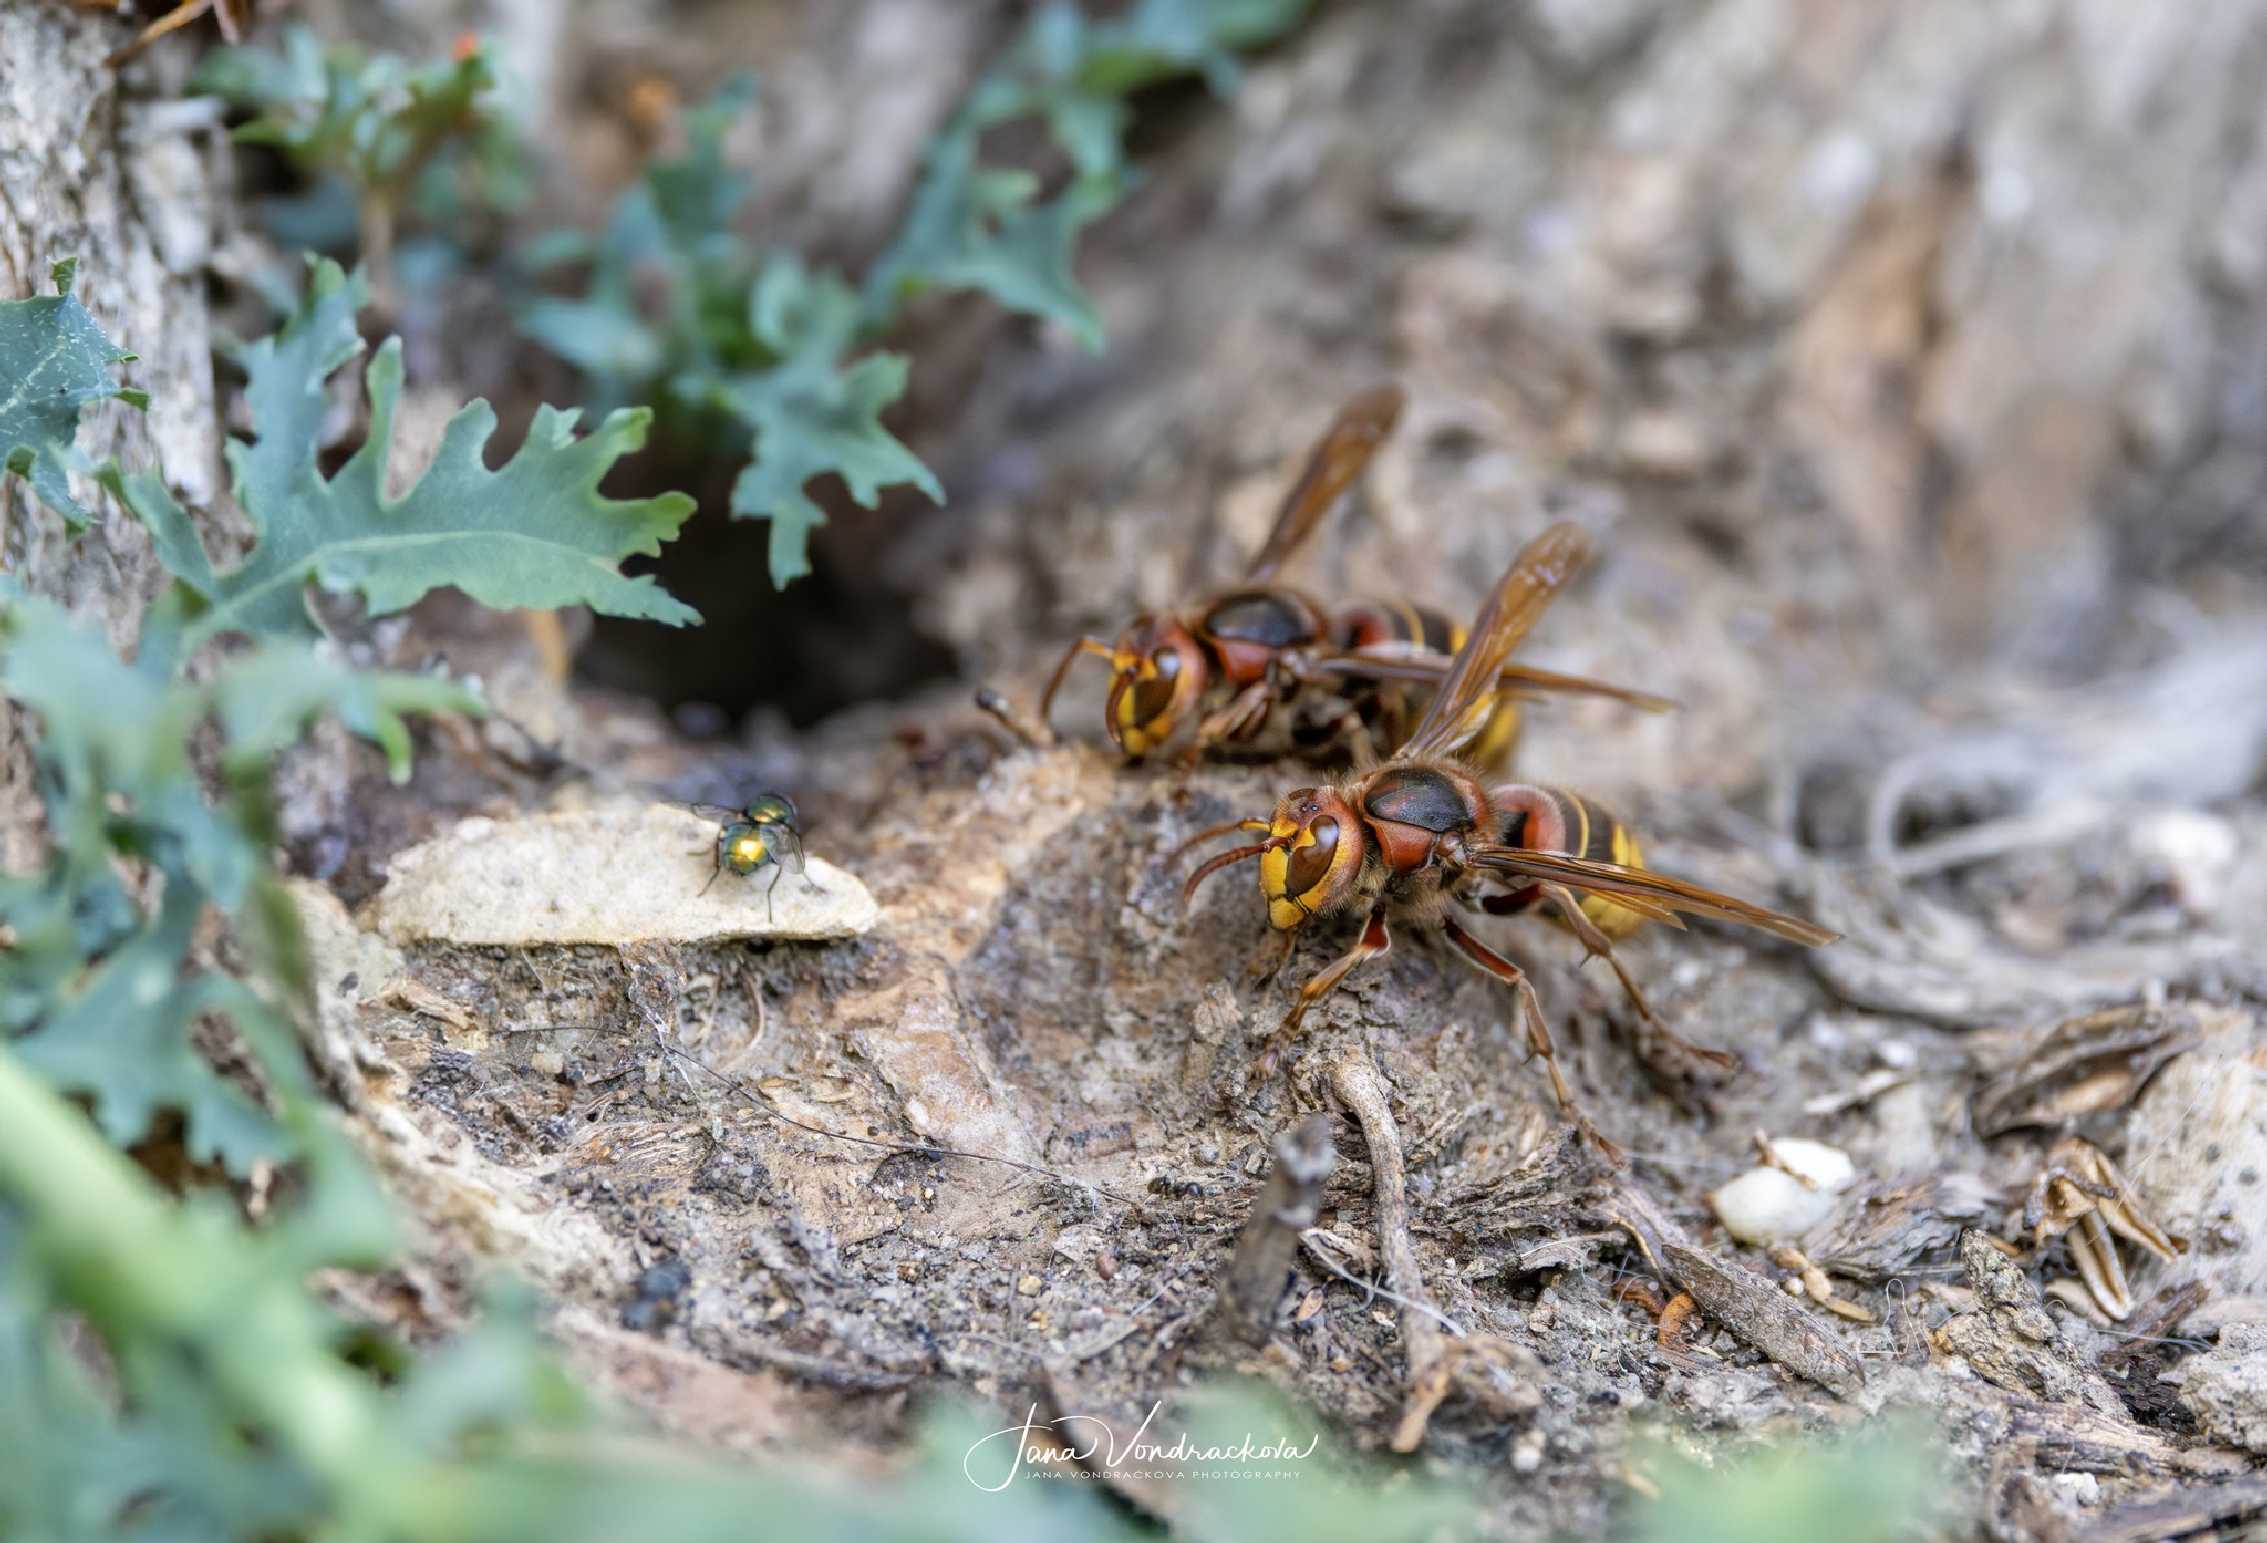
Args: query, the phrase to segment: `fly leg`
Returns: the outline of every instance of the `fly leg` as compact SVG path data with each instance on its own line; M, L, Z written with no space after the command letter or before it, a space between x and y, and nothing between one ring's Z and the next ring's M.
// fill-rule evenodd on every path
M1373 908L1359 940L1347 953L1306 981L1300 988L1298 998L1279 1027L1263 1047L1254 1064L1254 1076L1263 1079L1272 1076L1282 1053L1296 1036L1307 1010L1339 985L1353 969L1368 960L1389 953L1392 944L1383 905Z

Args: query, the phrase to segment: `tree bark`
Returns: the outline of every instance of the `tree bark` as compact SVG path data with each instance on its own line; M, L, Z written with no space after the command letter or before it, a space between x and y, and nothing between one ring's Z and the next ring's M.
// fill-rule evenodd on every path
M0 297L21 298L47 291L52 262L78 257L77 294L115 345L139 356L122 377L152 396L146 415L110 401L86 413L77 446L95 462L112 456L133 467L160 466L191 507L210 507L221 483L205 284L213 237L208 155L211 121L159 100L142 100L138 86L170 73L174 87L187 59L173 53L114 72L103 60L132 33L117 21L48 0L0 0ZM74 478L73 495L96 516L94 526L74 541L20 479L0 479L0 567L27 590L59 601L125 650L135 643L141 609L163 581L162 570L139 526L87 479ZM11 704L0 716L0 858L17 871L36 860L37 805L20 715Z

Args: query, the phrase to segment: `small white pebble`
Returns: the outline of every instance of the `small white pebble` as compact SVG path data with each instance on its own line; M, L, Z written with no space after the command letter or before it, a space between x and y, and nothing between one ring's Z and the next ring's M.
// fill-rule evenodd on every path
M2197 810L2176 808L2159 810L2132 822L2127 838L2134 852L2163 866L2184 909L2194 916L2213 913L2222 899L2241 847L2236 831L2227 821Z
M1529 1429L1521 1434L1514 1442L1511 1454L1511 1464L1514 1471L1521 1474L1529 1474L1538 1470L1541 1464L1545 1447L1545 1437L1540 1429Z
M1799 1138L1773 1139L1772 1148L1787 1169L1759 1166L1721 1186L1707 1198L1731 1235L1742 1243L1761 1244L1796 1238L1826 1218L1834 1210L1837 1193L1855 1181L1855 1167L1845 1152L1824 1144Z
M1772 1138L1771 1146L1780 1163L1801 1177L1829 1192L1846 1188L1856 1177L1855 1165L1847 1154L1835 1147L1802 1138Z

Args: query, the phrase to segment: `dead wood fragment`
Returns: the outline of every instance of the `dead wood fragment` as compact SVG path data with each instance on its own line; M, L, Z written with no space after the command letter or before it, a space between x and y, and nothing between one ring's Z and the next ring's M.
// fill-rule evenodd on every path
M1806 1114L1823 1117L1861 1106L1884 1093L1901 1086L1911 1080L1911 1073L1901 1070L1883 1067L1867 1073L1846 1087L1816 1095L1804 1101L1803 1108Z
M1855 1280L1876 1281L1896 1275L1924 1257L1950 1249L1964 1227L1983 1219L1988 1189L1979 1177L1962 1173L1951 1173L1914 1181L1870 1181L1845 1196L1834 1214L1804 1237L1804 1251L1819 1267Z
M2267 1325L2245 1324L2227 1326L2215 1348L2190 1356L2161 1374L2161 1381L2178 1389L2181 1401L2210 1439L2257 1454L2267 1455Z
M1960 1235L1960 1252L1976 1305L1948 1319L1934 1334L1939 1350L1963 1357L1978 1374L1999 1387L2058 1403L2085 1404L2105 1415L2122 1420L2125 1408L2112 1386L2079 1359L2061 1335L2023 1271L1982 1230L1970 1228Z
M1531 1415L1541 1404L1537 1383L1541 1367L1531 1353L1495 1335L1479 1334L1447 1342L1441 1353L1413 1378L1410 1396L1388 1444L1397 1452L1410 1453L1420 1446L1432 1415L1451 1392L1464 1385L1484 1395L1482 1401L1497 1415Z
M2191 1013L2185 1008L2157 1008L2134 1004L2064 1019L2023 1045L2000 1071L1977 1092L1972 1105L1978 1133L1986 1138L2027 1126L2064 1126L2086 1115L2124 1107L2167 1060L2201 1042Z
M1379 1239L1389 1284L1402 1305L1410 1399L1390 1441L1395 1451L1410 1452L1420 1446L1430 1418L1452 1389L1461 1389L1499 1418L1530 1414L1540 1405L1540 1367L1531 1353L1488 1335L1451 1342L1444 1333L1445 1321L1431 1304L1410 1230L1403 1153L1382 1082L1367 1049L1357 1049L1333 1067L1332 1088L1360 1122L1371 1157Z
M461 1032L472 1028L476 1021L474 1015L460 1004L411 977L403 976L391 980L372 996L364 1000L363 1006L391 1007L415 1015L433 1019Z
M2130 1336L2125 1342L2102 1353L2097 1359L2097 1365L2106 1372L2113 1372L2127 1362L2149 1351L2153 1345L2172 1334L2210 1295L2209 1287L2202 1280L2191 1280L2176 1287L2167 1286L2153 1299L2143 1317L2125 1331Z
M1359 1049L1336 1064L1332 1076L1333 1089L1360 1123L1371 1159L1379 1241L1389 1285L1405 1301L1430 1303L1410 1231L1403 1157L1398 1134L1379 1075L1366 1049ZM1404 1329L1412 1382L1441 1355L1445 1342L1442 1326L1423 1312L1405 1315Z
M1669 1277L1696 1301L1703 1312L1777 1363L1847 1398L1856 1393L1865 1381L1860 1361L1827 1329L1773 1283L1743 1268L1724 1265L1695 1248L1679 1243L1663 1243L1661 1257Z
M2267 1475L2256 1475L2215 1484L2190 1486L2150 1498L2134 1500L2108 1508L2077 1536L2085 1543L2150 1543L2199 1535L2267 1511Z
M1249 1345L1265 1342L1290 1275L1301 1232L1317 1222L1324 1185L1336 1162L1328 1116L1314 1114L1276 1139L1274 1164L1242 1230L1222 1280L1218 1303L1231 1332Z
M2109 1157L2084 1139L2069 1135L2055 1146L2025 1205L2024 1221L2036 1248L2053 1236L2066 1235L2067 1246L2092 1302L2112 1320L2122 1322L2134 1310L2131 1290L2112 1234L2128 1239L2169 1264L2186 1245L2164 1233L2141 1204L2130 1183Z
M2158 1478L2183 1467L2183 1456L2169 1441L2123 1416L2106 1414L2080 1403L2050 1402L1994 1387L1988 1391L2005 1418L2005 1427L1993 1437L1995 1442L2022 1451L2030 1464L2054 1472L2085 1472L2136 1479Z

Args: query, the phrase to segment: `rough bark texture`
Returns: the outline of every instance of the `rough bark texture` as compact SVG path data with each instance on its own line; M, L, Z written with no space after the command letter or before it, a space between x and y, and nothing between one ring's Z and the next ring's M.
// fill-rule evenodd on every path
M73 255L80 259L76 292L115 344L140 356L125 378L152 394L147 415L110 402L87 414L78 447L96 461L115 455L132 466L160 465L193 507L209 507L222 483L205 290L214 226L206 158L211 129L144 95L152 81L138 69L122 78L102 62L129 34L121 24L45 0L0 0L0 296L19 298L48 291L50 264ZM130 649L142 608L164 576L138 526L88 483L73 489L98 522L75 543L19 479L0 479L0 566L32 592L54 597ZM0 712L0 767L7 791L0 805L0 852L12 869L29 865L36 814L28 755L13 708ZM181 69L165 70L177 87Z
M821 559L883 564L966 666L950 690L726 755L669 742L648 713L591 698L555 719L598 791L714 798L780 784L812 815L812 847L874 890L882 922L854 945L394 951L323 893L304 893L326 989L318 1045L365 1138L432 1229L430 1312L445 1323L468 1258L504 1258L558 1294L560 1333L676 1426L747 1447L891 1445L916 1383L1099 1413L1144 1406L1194 1374L1253 1369L1309 1396L1366 1443L1418 1439L1500 1486L1505 1535L1598 1531L1614 1505L1632 1423L1653 1414L1738 1433L1910 1404L1946 1411L2001 1536L2057 1536L2099 1500L2119 1519L2230 1513L2253 1415L2157 1381L2192 1345L2147 1315L2191 1279L2239 1305L2265 1293L2267 808L2266 551L2252 507L2267 477L2267 151L2257 143L2267 0L2146 10L2108 1L1416 0L1336 7L1254 69L1234 104L1154 102L1152 179L1084 250L1115 344L1093 359L970 307L926 305L901 340L917 357L908 428L955 496L944 512L839 517ZM1743 1058L1709 1121L1646 1083L1621 1043L1628 1009L1570 943L1525 923L1489 934L1531 969L1594 1118L1637 1156L1619 1176L1564 1139L1517 1045L1507 995L1413 933L1330 1002L1280 1082L1246 1072L1293 986L1351 940L1319 926L1272 983L1247 974L1268 939L1248 877L1220 880L1184 919L1165 854L1193 828L1254 812L1307 773L1278 768L1126 773L1092 745L1005 755L960 705L977 678L1031 689L1067 636L1189 599L1255 548L1291 464L1343 396L1384 374L1410 388L1410 416L1300 574L1324 594L1400 592L1463 612L1555 508L1599 533L1602 562L1548 617L1525 657L1677 695L1671 718L1557 704L1535 712L1521 771L1583 787L1634 820L1661 867L1819 915L1851 936L1812 959L1707 929L1631 943L1629 962L1685 1033ZM675 50L765 68L766 232L822 231L853 255L885 227L918 143L997 32L992 11L895 4L670 8ZM2023 1115L2044 1108L2109 1151L2188 1253L2176 1266L2128 1253L2140 1312L2123 1331L2090 1321L2057 1244L2000 1271L1964 1226L2011 1238L2054 1135ZM1322 1110L1341 1160L1274 1340L1249 1356L1200 1331L1278 1134ZM1702 1197L1749 1162L1754 1129L1841 1145L1863 1178L1812 1250L1871 1326L1783 1292L1802 1272L1726 1242ZM411 793L354 799L353 902L439 813L525 799L434 754ZM562 28L513 6L567 101L646 9L581 7ZM1330 1089L1357 1045L1374 1057L1404 1147L1394 1204ZM840 1146L780 1125L670 1053L672 1043L814 1126L1043 1164L1066 1178ZM82 69L97 28L48 6L7 4L0 21ZM126 201L146 141L76 169L57 207ZM1361 1288L1415 1265L1459 1352ZM154 359L202 324L142 334L119 288L89 295L120 341ZM1613 1289L1635 1272L1701 1300L1683 1329ZM54 249L36 228L0 243L22 289ZM117 219L105 237L169 276L160 241ZM1091 735L1101 684L1077 675L1060 717ZM125 540L97 547L123 594L148 578ZM2043 1344L2065 1380L2014 1377Z

